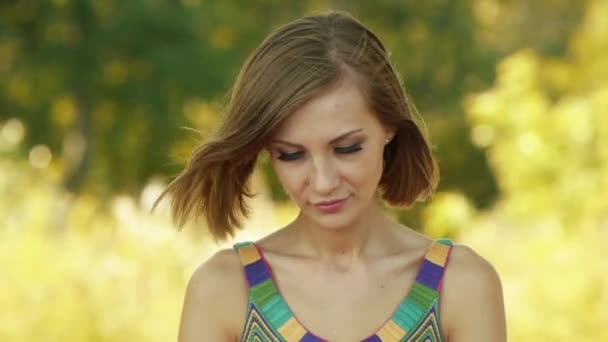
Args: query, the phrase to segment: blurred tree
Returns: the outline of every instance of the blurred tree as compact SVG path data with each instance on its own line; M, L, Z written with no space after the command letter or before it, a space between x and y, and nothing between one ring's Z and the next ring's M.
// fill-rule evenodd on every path
M212 101L225 92L236 66L255 42L253 32L267 31L269 20L261 20L263 13L270 13L270 2L253 5L249 3L185 1L111 1L57 0L44 2L30 1L3 2L1 6L2 30L0 37L0 72L4 81L0 87L1 117L19 116L24 120L28 129L25 147L43 143L49 146L65 176L64 185L71 191L92 191L97 194L119 191L133 192L140 189L154 174L175 172L180 165L166 164L185 155L175 156L186 149L174 149L186 134L178 128L183 125L194 126L202 121L199 116L208 116L202 123L213 125Z
M562 40L553 33L568 35L586 1L575 2L543 0L530 6L525 0L401 1L338 1L318 0L277 2L270 0L252 2L239 0L215 2L196 0L169 1L63 0L34 1L13 0L0 3L0 117L21 117L27 129L24 154L35 144L48 145L54 157L51 167L63 174L65 187L76 192L87 191L103 197L118 192L135 193L156 174L175 175L198 137L179 128L186 125L204 131L216 122L222 99L245 57L275 27L305 13L333 8L348 10L377 31L390 51L407 88L428 124L443 171L441 189L464 191L478 207L488 206L496 195L496 187L483 153L469 142L469 134L461 107L463 94L487 87L492 82L495 62L511 49L524 45L560 53ZM275 179L267 172L275 199L281 199L282 192ZM551 29L537 30L538 20ZM415 219L417 211L407 217Z
M608 273L605 241L608 236L608 145L608 24L605 19L608 12L608 1L596 0L588 3L584 20L566 44L566 57L543 56L530 49L524 49L507 57L498 65L496 82L492 88L470 97L467 102L467 118L472 128L472 140L486 151L501 194L491 210L476 212L461 194L441 194L425 213L426 228L434 235L455 235L472 246L495 265L504 281L510 341L608 341L605 323L608 319L608 292Z

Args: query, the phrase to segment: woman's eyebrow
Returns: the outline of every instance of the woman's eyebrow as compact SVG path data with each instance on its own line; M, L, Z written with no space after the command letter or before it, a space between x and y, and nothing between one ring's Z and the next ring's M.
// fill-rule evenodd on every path
M338 141L356 133L358 133L363 131L363 129L359 128L360 129L355 129L342 134L338 137L334 138L330 141L330 145ZM279 143L299 148L302 148L302 146L294 143L279 139L273 139L269 142L274 143Z

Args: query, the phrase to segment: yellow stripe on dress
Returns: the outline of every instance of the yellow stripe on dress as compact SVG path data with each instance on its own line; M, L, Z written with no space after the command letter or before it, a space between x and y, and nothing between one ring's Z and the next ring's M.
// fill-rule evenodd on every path
M440 243L435 242L431 245L426 257L429 261L441 267L444 267L450 250L450 247Z
M375 334L384 342L393 342L400 341L408 332L402 328L396 323L391 319L383 326L381 330Z
M238 252L242 261L242 262L245 266L253 263L261 259L261 255L253 244L245 246L244 246L238 249Z
M306 333L306 331L293 316L278 329L279 333L284 337L287 342L295 342L299 341L303 338Z

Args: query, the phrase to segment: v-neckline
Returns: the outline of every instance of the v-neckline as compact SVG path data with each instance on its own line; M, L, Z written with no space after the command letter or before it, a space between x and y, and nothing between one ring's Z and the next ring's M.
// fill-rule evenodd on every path
M406 294L400 302L395 307L388 318L384 322L383 324L370 335L361 340L361 342L370 341L377 341L374 338L396 318L400 308L413 298L412 296L422 274L425 263L433 246L437 243L439 243L438 240L433 240L427 247L424 254L417 271L414 280ZM318 342L329 342L330 340L321 337L311 332L308 328L304 326L295 314L285 298L279 289L277 282L271 267L265 258L264 253L255 242L251 242L252 245L256 250L265 266L270 276L270 282L273 289L285 304L286 309L288 313L306 333L312 336L318 340ZM279 332L278 332L284 340L288 340Z

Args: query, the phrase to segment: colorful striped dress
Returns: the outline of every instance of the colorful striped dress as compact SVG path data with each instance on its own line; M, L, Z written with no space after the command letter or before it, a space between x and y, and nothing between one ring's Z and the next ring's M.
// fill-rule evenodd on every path
M279 292L273 278L271 270L260 249L253 242L245 242L234 245L243 263L248 285L249 297L247 317L241 341L248 342L296 342L329 342L309 332L300 324ZM361 341L366 342L385 342L389 341L410 342L445 342L438 317L439 297L443 274L452 246L452 241L445 239L434 240L427 251L421 267L418 272L416 279L410 291L393 314L376 333Z

